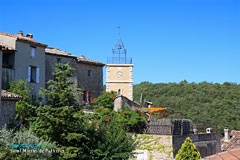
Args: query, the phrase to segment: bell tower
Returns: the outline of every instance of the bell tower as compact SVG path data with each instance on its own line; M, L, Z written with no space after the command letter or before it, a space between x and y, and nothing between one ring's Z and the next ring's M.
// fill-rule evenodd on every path
M117 91L119 95L123 95L124 96L131 100L133 100L133 68L132 59L131 57L127 57L127 52L124 46L120 33L120 27L118 27L119 31L117 40L115 44L114 49L112 49L112 57L108 57L106 67L106 91L109 92L112 90Z

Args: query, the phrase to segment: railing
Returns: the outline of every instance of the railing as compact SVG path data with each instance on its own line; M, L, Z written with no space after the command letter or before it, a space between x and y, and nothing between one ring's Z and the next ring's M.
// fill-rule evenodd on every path
M132 58L130 57L108 57L107 60L107 64L132 64Z

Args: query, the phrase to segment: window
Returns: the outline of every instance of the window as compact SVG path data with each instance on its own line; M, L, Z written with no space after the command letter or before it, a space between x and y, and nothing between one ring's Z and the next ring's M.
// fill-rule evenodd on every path
M39 81L40 75L39 77L40 72L40 68L38 68L34 66L29 66L28 69L28 82L35 83L39 83Z
M35 58L36 47L35 49L35 47L31 47L31 57L34 58Z
M57 62L60 63L61 63L61 58L57 58Z
M91 74L91 70L88 70L88 76L92 75Z
M92 101L91 100L91 91L88 91L88 102Z
M83 101L87 101L87 93L88 92L84 91L82 93L82 99Z

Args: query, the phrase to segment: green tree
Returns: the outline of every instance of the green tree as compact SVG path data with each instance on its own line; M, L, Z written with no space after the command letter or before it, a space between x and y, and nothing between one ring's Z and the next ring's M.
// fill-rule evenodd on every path
M40 93L48 98L48 103L42 107L38 107L36 121L31 126L34 132L43 139L52 141L57 144L58 149L66 151L63 153L53 155L52 159L74 159L78 160L80 159L87 160L110 159L127 159L135 148L135 144L132 138L123 128L120 123L114 120L111 121L100 118L100 114L85 114L81 109L84 107L77 105L77 100L79 93L79 89L74 89L69 79L72 75L72 69L69 64L56 64L54 76L56 77L54 81L50 80L48 83L48 89L42 89Z
M11 82L9 84L10 87L8 91L15 93L21 96L22 96L22 100L19 100L16 104L16 118L20 118L21 122L21 124L25 126L25 127L29 127L29 124L34 121L34 119L36 116L36 107L35 105L37 104L35 100L33 100L30 93L32 89L33 88L28 87L28 82L26 81L19 80L15 83Z
M192 140L188 137L182 145L181 149L179 150L177 156L176 154L175 160L197 160L201 158L201 156L199 152L196 148L196 147L192 142Z

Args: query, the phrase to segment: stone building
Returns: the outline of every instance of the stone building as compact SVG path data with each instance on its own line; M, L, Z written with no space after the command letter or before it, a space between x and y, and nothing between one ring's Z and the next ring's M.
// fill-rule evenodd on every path
M3 51L2 78L2 88L7 90L9 81L26 80L29 82L29 87L33 88L32 93L33 98L37 98L39 97L38 93L40 88L45 88L45 48L48 46L34 40L33 39L33 35L31 34L24 35L23 32L20 31L17 35L0 32L0 43L3 43L12 49L10 50Z
M0 127L1 127L6 124L8 124L12 122L14 123L15 122L16 112L16 103L17 101L22 99L22 97L16 94L9 92L5 91L7 90L2 90L1 93L1 100L2 98L0 109Z
M24 35L21 30L17 35L6 33L0 32L0 44L3 43L10 49L6 50L1 50L3 56L2 73L2 89L8 89L9 85L9 81L26 80L29 82L29 87L33 88L32 93L32 97L38 99L40 95L38 95L40 88L46 88L46 82L51 79L54 79L53 72L53 67L57 63L69 63L75 70L71 79L75 87L81 88L83 93L81 98L81 102L89 102L94 98L100 96L103 89L103 72L102 70L104 65L106 64L88 59L83 56L79 58L69 53L56 48L49 47L45 44L33 40L33 35L31 34Z
M77 71L78 87L82 89L82 100L86 102L90 102L92 99L97 97L100 96L103 90L103 67L106 65L102 63L85 58L83 55L78 58L77 61Z
M76 70L73 71L73 75L70 80L72 81L74 86L82 89L82 95L80 99L80 103L86 103L90 102L93 98L100 96L103 89L103 70L104 64L100 62L95 61L88 59L83 56L79 58L65 51L56 48L52 48L48 47L45 51L46 51L46 63L45 61L46 66L45 70L46 74L45 80L46 82L51 79L54 79L54 76L52 74L54 71L53 67L54 67L56 63L69 63L71 67L72 67Z

